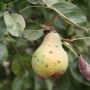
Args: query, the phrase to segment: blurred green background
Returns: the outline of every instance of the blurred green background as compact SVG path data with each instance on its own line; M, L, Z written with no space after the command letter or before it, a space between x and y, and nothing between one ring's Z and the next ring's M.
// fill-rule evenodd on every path
M26 73L25 75L21 77L15 76L11 69L11 65L14 55L15 57L16 52L11 42L12 41L14 42L16 46L19 51L25 51L31 55L32 55L35 50L41 43L43 41L44 35L41 38L35 41L34 42L35 46L34 47L33 43L27 40L20 38L13 37L9 38L6 35L4 38L1 42L0 45L0 90L52 90L52 88L56 78L46 79L41 78L35 74L31 69L31 71ZM89 37L90 35L90 31L88 31L88 33L82 30L76 28L67 23L59 17L54 21L53 25L57 31L59 33L65 38L71 38L77 35L77 37ZM48 23L48 22L55 14L55 12L51 10L43 8L29 8L25 10L21 13L24 16L29 18L37 22L37 23L44 24ZM75 41L74 43L70 43L70 45L77 53L78 54L82 54L83 56L87 61L90 65L90 41L89 39L87 40L83 40ZM70 71L70 65L74 58L75 57L72 52L68 52L69 60L69 66L67 72L68 78L69 76L70 84L68 90L90 90L90 86L83 84L74 78ZM72 3L76 5L86 14L88 22L88 27L90 27L90 0L73 0L73 2ZM18 12L27 6L32 5L34 5L25 0L19 0L13 4L10 4L9 7L11 9L17 12ZM54 90L64 90L62 84L62 89L60 89L59 85L60 83L57 84L57 88ZM0 0L3 1L5 0ZM36 4L39 5L41 4ZM65 47L64 48L67 50ZM8 1L10 0L6 0Z

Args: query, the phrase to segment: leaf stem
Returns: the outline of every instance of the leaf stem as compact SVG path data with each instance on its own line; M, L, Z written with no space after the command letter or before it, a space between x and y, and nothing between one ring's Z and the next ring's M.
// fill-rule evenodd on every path
M42 6L28 6L19 11L19 13L20 13L29 8L48 8L50 7Z
M9 5L14 3L18 1L19 0L16 0L7 4L5 5Z
M22 61L22 59L17 48L16 47L13 41L11 41L13 46L14 46L14 47L16 51L19 56L20 61L23 66L25 70L26 71L25 67ZM11 38L9 34L7 34L9 38Z
M90 37L78 38L73 37L75 38L71 39L67 39L61 38L62 41L69 42L73 43L74 41L81 40L90 39Z
M34 47L35 47L35 44L32 40L31 42Z
M83 37L85 38L80 38L72 39L72 41L80 40L89 39L90 39L90 37Z
M66 44L63 42L63 46L64 45L68 48L74 53L76 57L78 57L77 53L71 48Z
M56 14L49 22L47 25L50 26L55 20L59 15L60 14Z

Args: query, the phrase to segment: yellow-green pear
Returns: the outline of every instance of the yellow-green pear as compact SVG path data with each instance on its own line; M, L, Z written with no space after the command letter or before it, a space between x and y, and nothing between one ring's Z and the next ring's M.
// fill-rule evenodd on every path
M67 68L68 64L68 58L67 54L63 48L62 45L62 41L61 43L60 37L58 33L56 33L50 32L52 33L48 33L45 37L44 40L40 46L35 52L33 55L32 60L32 67L36 74L44 78L48 78L56 76L59 76L64 74Z

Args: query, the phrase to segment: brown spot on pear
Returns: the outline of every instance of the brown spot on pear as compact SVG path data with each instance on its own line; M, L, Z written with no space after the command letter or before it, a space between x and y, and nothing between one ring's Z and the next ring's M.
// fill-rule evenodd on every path
M35 73L40 76L44 78L48 78L62 75L64 74L68 66L68 58L67 54L63 48L62 46L62 42L61 41L58 33L54 33L52 32L47 34L39 48L36 50L32 58L32 67ZM51 50L52 52L51 54L49 53ZM44 66L48 65L48 68ZM54 47L57 46L58 46L58 48ZM42 56L45 55L45 57ZM36 58L33 57L36 56ZM38 58L39 60L39 61L37 60ZM56 64L55 66L53 65ZM64 71L63 73L61 72ZM48 46L49 45L51 46Z

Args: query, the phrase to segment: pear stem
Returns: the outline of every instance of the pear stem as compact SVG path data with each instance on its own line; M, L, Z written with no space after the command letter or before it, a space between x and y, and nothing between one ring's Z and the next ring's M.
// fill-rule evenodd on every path
M49 8L45 6L28 6L19 11L19 13L20 13L29 8Z

